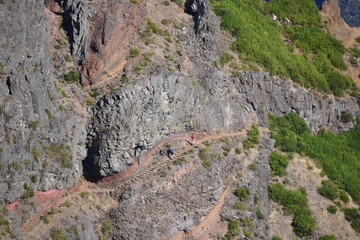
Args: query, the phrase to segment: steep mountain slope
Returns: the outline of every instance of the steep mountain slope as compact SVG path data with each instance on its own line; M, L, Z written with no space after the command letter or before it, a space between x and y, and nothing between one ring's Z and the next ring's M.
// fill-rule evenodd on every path
M1 225L5 238L16 236L21 239L96 239L98 235L105 239L219 239L225 235L226 239L239 238L271 238L279 230L267 228L268 216L273 212L267 191L271 176L269 156L274 147L269 130L268 114L282 115L292 112L298 113L315 133L322 129L337 133L344 132L355 126L355 117L360 115L359 106L355 98L347 95L351 90L341 85L344 97L336 97L305 88L294 82L260 71L264 66L250 62L232 44L237 36L220 29L221 20L213 13L210 2L205 0L171 1L116 1L48 0L44 1L0 1L0 30L6 34L0 35L0 72L1 76L0 95L0 195L9 210L0 212ZM176 146L176 156L158 155L159 149L167 151L170 145ZM313 232L315 240L328 229L321 226ZM343 228L351 232L351 236L358 236L347 222L342 222ZM280 29L265 13L260 18ZM195 131L199 138L192 144L189 135ZM224 14L230 13L224 9L216 9ZM220 223L220 217L228 222ZM287 235L296 238L292 232Z

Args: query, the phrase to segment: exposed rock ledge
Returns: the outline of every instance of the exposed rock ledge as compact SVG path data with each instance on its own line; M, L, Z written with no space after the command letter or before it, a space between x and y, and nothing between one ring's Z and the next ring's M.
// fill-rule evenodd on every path
M112 93L99 100L92 110L94 118L89 131L88 146L90 158L86 159L87 164L91 167L93 175L102 176L112 175L125 170L132 164L131 157L135 155L140 155L155 144L158 140L171 133L203 129L210 130L225 128L243 128L251 124L259 123L266 126L268 114L282 115L291 112L297 112L304 118L314 132L318 131L321 126L332 131L344 131L352 127L354 123L343 123L339 120L342 112L350 113L354 116L359 115L359 107L355 99L350 97L338 99L332 96L320 95L300 87L296 87L289 81L271 78L268 73L244 72L237 78L230 81L219 72L215 72L216 79L208 79L204 81L195 81L180 75L161 73L156 76L147 78L141 81L127 86L122 89ZM212 93L207 89L211 84Z

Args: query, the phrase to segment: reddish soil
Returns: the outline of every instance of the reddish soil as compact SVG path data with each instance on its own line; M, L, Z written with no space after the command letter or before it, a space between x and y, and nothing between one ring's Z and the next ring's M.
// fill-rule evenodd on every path
M84 87L91 85L94 87L98 87L105 84L115 78L120 77L127 60L126 58L128 54L130 44L134 43L138 36L137 31L141 28L144 23L145 10L141 4L133 4L129 2L123 2L109 8L102 12L97 14L90 22L92 26L93 30L90 35L90 48L87 53L87 57L82 70L82 74L87 77L83 78L82 81Z
M17 210L17 205L21 203L19 200L17 200L11 203L6 205L6 207L9 211L14 212Z
M51 189L49 190L44 192L42 191L37 191L35 192L35 196L37 200L37 202L41 203L45 203L50 200L51 200L60 194L64 193L64 190Z
M27 222L21 227L21 231L25 234L31 232L32 229L40 223L41 217L52 209L60 205L75 195L71 193L86 191L93 192L109 192L114 191L120 187L132 182L135 180L139 180L148 174L154 167L157 168L171 161L175 161L177 157L180 157L182 153L202 142L208 140L219 139L217 138L244 135L244 131L241 132L225 133L217 135L208 135L203 131L201 132L197 132L197 136L200 138L192 144L183 148L175 154L173 160L164 161L162 165L158 164L141 172L134 174L138 168L137 160L133 159L134 163L128 170L123 173L108 177L96 184L91 183L80 180L73 187L66 191L55 190L51 190L47 192L37 192L37 196L40 197L41 201L46 201L49 199L48 203L41 211L36 214ZM215 230L222 232L226 231L225 225L220 222L217 216L223 205L223 202L228 192L228 188L224 192L217 205L213 210L203 221L200 225L195 227L192 231L192 235L203 236L206 232L206 231L216 226ZM142 159L143 163L142 169L152 161L154 153L155 155L160 148L160 147L167 143L179 140L184 140L190 143L190 134L187 134L170 137L159 141L154 148L150 149L148 153L144 155ZM119 186L111 187L107 186L122 182ZM10 209L14 205L18 204L13 202L13 205L9 205ZM260 130L267 131L266 129L260 128ZM195 239L203 239L202 237Z
M51 29L50 40L50 46L51 54L53 53L54 49L54 42L56 37L59 33L59 27L62 21L61 16L55 14L55 12L61 12L61 9L59 5L55 1L51 0L46 0L45 3L45 8L44 10L47 17L48 17Z

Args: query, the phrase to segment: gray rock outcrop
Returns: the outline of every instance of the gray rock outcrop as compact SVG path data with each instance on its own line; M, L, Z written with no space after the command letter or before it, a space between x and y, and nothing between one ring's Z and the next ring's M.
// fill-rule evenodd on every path
M71 53L74 60L77 64L81 64L84 59L87 46L89 30L89 24L87 19L88 15L88 10L83 0L60 0L60 6L64 9L63 15L63 19L69 38L71 45Z
M54 85L50 57L49 41L50 27L44 11L44 3L33 0L27 1L15 0L13 1L1 1L0 6L0 59L1 67L0 80L0 199L9 202L18 198L26 191L23 186L27 184L30 189L46 190L50 188L66 188L72 186L82 174L81 156L85 132L85 124L80 124L80 120L70 107L61 106L57 92Z
M353 116L359 115L359 107L354 98L347 98L337 99L331 96L320 95L316 96L313 92L300 87L295 87L292 82L270 77L268 73L244 72L238 78L228 79L219 74L213 79L206 79L216 90L208 90L208 83L198 82L194 85L192 79L178 75L162 73L156 76L147 78L139 82L112 93L99 100L92 110L94 118L91 126L89 143L92 159L88 159L93 165L94 174L100 176L107 176L126 170L131 164L131 156L140 155L144 153L163 137L172 133L206 129L210 131L223 128L232 129L242 128L257 123L267 125L267 114L283 115L292 112L296 112L304 118L314 132L318 131L322 127L335 131L343 131L353 126L353 122L343 123L340 120L342 113L349 113Z

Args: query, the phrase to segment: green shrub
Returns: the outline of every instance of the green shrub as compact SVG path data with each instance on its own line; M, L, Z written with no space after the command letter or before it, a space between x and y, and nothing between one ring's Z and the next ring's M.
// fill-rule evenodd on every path
M54 240L66 240L67 238L67 236L60 228L54 227L52 229L51 227L50 233L50 237Z
M271 240L282 240L282 238L278 236L273 236Z
M159 176L162 177L166 177L167 176L167 172L163 170L162 169L159 173Z
M208 147L211 146L210 142L209 141L205 141L203 142L202 143L202 144Z
M50 146L46 147L45 148L45 153L47 157L51 159L55 159L58 163L60 163L62 167L66 168L70 168L73 166L72 159L72 152L70 148L70 146L62 144L56 145L58 144L51 144Z
M283 206L284 211L287 213L294 214L292 223L293 229L296 235L302 237L309 236L313 234L315 230L315 222L310 211L307 206L307 201L306 192L304 188L300 188L296 191L290 190L285 189L283 184L278 183L278 184L269 185L268 190L270 199L278 203Z
M306 208L307 204L307 201L306 192L304 188L300 188L299 190L294 191L285 189L284 185L280 183L276 183L278 184L272 184L268 186L269 195L270 199L278 203L283 206L285 212L288 213L292 214L296 212L297 210L302 208Z
M183 157L181 157L179 158L174 161L173 162L174 165L182 165L182 163L186 163L187 162L185 158Z
M42 216L42 220L45 224L49 224L50 222L48 218L48 215L46 214Z
M209 159L208 155L209 149L207 148L203 148L199 150L199 154L198 154L200 159L202 160L202 166L208 170L210 171L211 170L211 166L212 164L210 160Z
M164 1L162 4L165 6L169 6L170 4L170 2L168 1Z
M100 94L100 93L98 89L96 89L98 88L94 89L89 92L90 96L95 98L101 95Z
M4 67L3 61L2 63L0 60L0 75L5 74Z
M260 1L212 0L215 13L221 17L221 26L232 34L235 39L231 47L234 52L238 53L240 58L250 66L257 64L261 66L272 75L276 75L286 78L290 78L303 86L315 88L325 92L332 92L337 95L342 95L345 89L350 89L355 86L354 82L348 77L339 72L337 69L346 69L346 65L342 57L345 51L343 44L321 29L320 17L315 5L312 1L304 0L297 1L293 0L287 0L271 1L265 4ZM290 18L294 24L290 26L284 26L276 23L268 16L274 12L282 22L285 18ZM293 44L285 44L282 38L284 35L295 43ZM295 46L300 49L304 54L293 54L292 50Z
M28 127L32 129L34 131L38 130L37 129L38 123L38 121L32 121L34 122L30 122L28 125Z
M51 111L49 109L45 109L45 112L49 120L51 120L53 116L52 115Z
M236 202L233 207L234 209L239 210L244 210L245 208L244 203L242 202Z
M311 236L315 232L315 228L316 226L314 218L313 218L310 210L306 208L300 208L295 212L294 217L292 223L293 229L296 235L302 237Z
M227 63L234 59L234 56L231 54L226 52L226 53L223 54L220 59L219 62L222 67Z
M349 203L350 199L348 195L345 191L341 190L339 192L340 201L341 200L345 203Z
M338 198L339 196L339 190L338 188L332 181L328 180L324 180L320 183L323 185L319 188L318 187L318 192L323 196L331 200L334 200Z
M349 193L356 202L360 202L360 190L358 186L360 186L360 172L355 169L360 169L360 163L358 160L360 157L359 139L360 133L360 126L356 125L353 129L343 134L334 134L329 132L321 131L316 135L312 135L304 120L297 114L291 113L281 117L276 117L269 114L269 118L271 133L271 137L275 139L275 146L280 148L283 151L291 151L306 155L315 160L318 165L322 167L324 173L340 188Z
M228 230L224 237L223 236L223 240L231 240L238 235L240 230L239 231L239 226L240 222L237 220L232 218L229 218L227 219L228 223Z
M277 151L273 151L270 155L269 158L269 162L271 170L271 175L274 176L284 176L285 174L285 170L290 162L288 161L291 157L282 154Z
M70 83L79 83L80 79L80 73L76 70L71 70L69 73L65 74L64 74L63 78L65 82Z
M32 150L32 152L31 152L33 157L35 161L38 161L40 156L41 156L41 154L40 150L36 147L35 146Z
M332 214L336 214L337 210L337 209L336 205L330 205L327 207L327 211Z
M354 208L345 208L344 210L345 218L347 221L352 222L356 221L360 221L360 214L358 209Z
M114 229L113 223L111 219L106 219L102 221L101 230L101 231L103 234L107 234L111 233Z
M23 193L20 197L20 199L25 201L29 198L33 197L34 195L34 190L30 188L27 188L25 193Z
M130 58L134 58L138 56L139 56L140 52L141 51L137 48L131 48L129 54L128 58L129 57Z
M137 4L137 0L130 0L131 3L136 4Z
M257 207L256 212L257 219L260 219L261 220L265 218L264 214L263 214L259 208L258 209Z
M86 191L84 191L80 193L81 198L87 198L90 194L90 192Z
M174 2L181 7L183 4L183 0L171 0L171 2Z
M323 236L322 236L318 239L321 240L337 240L337 238L333 235L325 235Z
M354 230L358 233L360 233L360 220L355 221L351 222L351 225Z
M255 171L257 170L257 165L255 164L250 164L248 167L250 170Z
M238 148L235 148L235 153L237 154L241 154L241 152L242 152L240 148L236 147Z
M239 199L241 201L243 201L247 199L250 193L249 189L247 189L243 187L240 187L236 189L234 193Z
M231 147L229 146L222 146L222 148L221 146L222 150L227 151L225 152L230 152L231 151Z
M347 122L345 123L350 122L353 120L352 114L351 116L351 113L348 113L342 112L341 115L341 122Z
M243 144L243 148L247 150L247 149L254 148L257 143L258 145L259 141L259 130L257 125L253 125L248 133L248 136L246 140L244 140Z
M173 21L170 19L164 19L160 22L164 25L168 25Z

